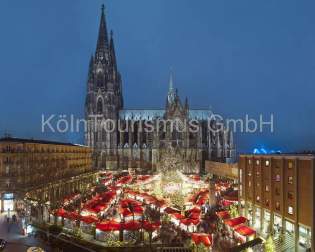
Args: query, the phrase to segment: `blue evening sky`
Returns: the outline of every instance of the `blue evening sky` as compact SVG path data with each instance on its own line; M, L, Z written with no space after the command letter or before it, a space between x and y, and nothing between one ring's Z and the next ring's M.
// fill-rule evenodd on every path
M98 29L101 3L105 3L106 7L108 29L113 29L119 68L123 78L123 88L126 108L164 108L170 66L175 71L175 84L182 98L188 96L192 108L203 108L212 107L213 111L229 118L245 118L245 114L256 119L262 113L267 120L273 112L275 130L273 134L267 132L252 134L237 134L235 139L239 152L248 152L254 148L263 146L269 149L282 149L286 151L298 151L306 149L315 149L315 48L315 2L310 0L279 0L275 1L257 0L197 0L114 0L110 1L92 0L53 1L33 0L22 1L10 0L0 0L0 135L6 131L15 136L78 142L82 142L83 138L78 134L65 134L41 133L41 114L49 115L53 113L70 115L72 113L79 117L83 116L87 74L89 58L95 49Z

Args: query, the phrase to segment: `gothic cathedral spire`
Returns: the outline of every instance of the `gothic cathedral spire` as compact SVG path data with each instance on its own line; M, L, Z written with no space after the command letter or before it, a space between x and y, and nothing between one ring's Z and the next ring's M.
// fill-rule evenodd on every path
M106 21L104 8L105 10L104 3L101 8L101 17L100 21L98 37L97 44L96 52L105 52L108 47L108 38Z

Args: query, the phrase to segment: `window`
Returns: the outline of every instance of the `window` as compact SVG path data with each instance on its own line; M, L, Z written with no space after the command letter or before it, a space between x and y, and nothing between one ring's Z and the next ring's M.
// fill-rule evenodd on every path
M249 159L248 162L248 164L251 164L251 159Z
M268 208L270 206L270 202L267 198L265 204Z
M10 171L8 164L6 167L6 175L8 175Z
M281 177L280 176L278 173L276 176L276 182L280 182Z
M102 114L103 112L103 103L101 99L98 99L97 104L97 112L98 114Z
M280 203L278 202L276 202L275 206L276 210L280 211Z
M265 187L265 191L268 192L270 191L269 185L266 185Z
M288 192L288 199L293 200L293 192Z
M265 166L269 166L270 165L270 161L268 160L265 161Z
M293 215L293 208L294 207L290 206L288 208L288 214Z
M288 163L288 168L291 169L293 168L293 163L294 162L290 161Z
M275 193L278 197L280 194L280 189L279 188L275 188Z
M257 202L260 202L260 196L257 196L256 199Z
M289 184L293 184L293 177L291 176L288 177L288 182Z
M260 163L260 161L258 160L256 160L256 165L259 165Z
M251 181L249 181L248 184L249 188L251 185Z

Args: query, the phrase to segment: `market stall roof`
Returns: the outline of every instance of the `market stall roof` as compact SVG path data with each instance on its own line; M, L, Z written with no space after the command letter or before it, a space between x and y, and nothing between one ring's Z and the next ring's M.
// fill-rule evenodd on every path
M87 224L90 224L95 223L99 221L97 217L90 215L92 216L81 216L80 219L81 221Z
M120 230L122 226L120 225L122 224L113 220L111 220L109 221L98 223L96 225L96 229L98 229L105 232L110 231L115 231Z
M143 224L143 228L147 231L151 232L159 228L161 224L160 221L154 222L144 221Z
M229 212L227 211L218 211L220 212L216 212L216 215L220 218L224 220L225 219L230 219L231 218Z
M182 212L180 210L170 207L166 207L164 210L165 213L170 214L175 214L175 213L179 214Z
M212 245L212 238L211 234L201 233L192 233L191 236L192 239L197 246L199 244L202 243L206 246L209 247Z
M224 223L229 226L232 227L239 226L237 225L244 224L247 220L248 219L242 216L234 218L233 219L225 220Z
M183 218L185 219L180 219L180 223L184 224L184 225L188 226L192 224L195 225L197 225L201 222L199 221L201 220L197 219Z
M128 176L124 176L118 179L116 183L117 187L118 186L130 183L132 180L132 176L130 175L126 175Z
M245 225L242 225L237 227L233 230L243 236L250 236L256 233L257 232L253 229Z

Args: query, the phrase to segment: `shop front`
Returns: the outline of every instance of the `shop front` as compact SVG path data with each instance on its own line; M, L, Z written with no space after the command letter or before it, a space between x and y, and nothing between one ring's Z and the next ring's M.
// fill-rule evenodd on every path
M261 208L257 207L256 206L255 212L255 216L254 227L256 230L260 230L261 226Z
M14 203L14 193L4 193L2 194L1 205L1 212L9 212L7 213L11 212L15 210Z
M271 215L269 211L268 210L264 210L263 226L263 233L265 234L269 234L271 230L270 231L271 225L270 227L271 223Z
M299 243L303 248L307 249L311 248L311 231L310 227L302 226L304 225L299 225Z

